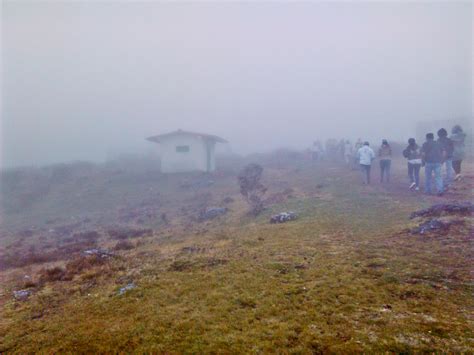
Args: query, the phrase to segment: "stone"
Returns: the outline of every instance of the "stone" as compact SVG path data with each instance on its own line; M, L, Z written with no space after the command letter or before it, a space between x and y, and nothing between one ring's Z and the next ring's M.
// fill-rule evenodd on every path
M137 286L132 282L125 286L120 288L118 292L118 295L123 295L127 292L131 290L136 288Z
M224 207L223 208L219 207L210 207L212 208L208 208L200 213L199 218L200 221L208 220L213 219L226 213L227 213L228 209Z
M274 224L279 223L283 223L297 219L297 214L291 211L287 211L289 212L282 212L278 214L272 216L270 220L270 223Z
M81 253L85 256L97 256L102 258L106 258L110 257L114 255L113 253L105 249L95 248L91 249L87 249Z
M16 300L20 301L24 301L28 299L31 295L33 293L29 290L16 290L18 291L13 291L13 295Z

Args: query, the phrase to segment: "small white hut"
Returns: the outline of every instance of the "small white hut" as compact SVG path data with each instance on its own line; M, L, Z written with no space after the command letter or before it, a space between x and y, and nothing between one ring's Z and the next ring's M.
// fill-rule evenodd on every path
M228 143L224 139L214 135L191 132L180 130L173 132L150 137L146 139L160 144L161 170L164 173L192 172L196 171L211 172L215 170L215 144L219 142L222 143Z

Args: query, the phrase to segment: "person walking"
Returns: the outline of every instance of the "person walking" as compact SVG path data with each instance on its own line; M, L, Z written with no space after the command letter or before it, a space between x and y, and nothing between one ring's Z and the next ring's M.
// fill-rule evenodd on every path
M349 140L347 140L345 141L344 150L344 155L345 163L348 165L352 164L351 163L351 159L353 154L352 149L352 145Z
M318 161L321 159L321 151L320 142L318 141L314 141L312 147L310 148L311 150L311 159L313 162Z
M363 143L361 139L359 137L354 146L353 153L353 170L361 169L360 168L358 153L359 150L362 146L363 148Z
M408 175L410 182L409 189L415 189L417 192L419 189L419 174L422 163L420 147L417 144L415 138L410 138L408 141L408 146L403 152L403 156L407 159L408 163L407 162L408 170Z
M446 129L442 128L437 131L438 138L438 142L440 145L443 152L443 158L442 165L445 165L446 172L445 185L447 188L454 181L453 177L453 173L454 173L452 164L453 158L453 150L454 152L453 142L448 136Z
M368 185L369 183L370 185L370 178L371 166L372 162L375 158L375 154L373 150L369 147L369 142L365 142L363 146L358 150L357 154L361 171L363 176L363 183Z
M390 181L390 172L391 164L392 152L391 148L386 139L384 139L380 148L379 149L378 154L380 161L380 170L381 168L380 182L383 183L384 181L384 175L387 183L388 182Z
M456 124L452 129L452 133L450 137L453 143L453 151L452 164L454 171L456 175L454 179L457 181L462 179L461 170L461 164L465 154L465 141L466 135L463 131L462 127Z
M361 139L362 138L358 138L354 146L355 151L356 155L358 151L362 146L363 148L363 143Z
M343 139L341 139L337 145L337 148L338 160L344 161L344 156L345 144L345 140Z
M433 173L435 178L435 183L438 195L442 195L444 191L443 181L441 175L442 154L442 150L441 146L438 142L434 140L434 134L429 132L426 136L426 140L421 149L422 159L422 163L425 167L425 193L431 194L431 189L432 177Z

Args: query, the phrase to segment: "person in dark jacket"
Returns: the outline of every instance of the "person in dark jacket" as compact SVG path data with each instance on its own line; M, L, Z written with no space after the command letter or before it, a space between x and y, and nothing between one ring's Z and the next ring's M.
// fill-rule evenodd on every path
M446 172L445 185L448 186L453 183L453 165L452 167L453 155L454 149L453 142L448 136L446 129L442 128L437 132L438 138L438 142L441 146L443 153L443 160L442 165L445 165Z
M380 182L383 183L384 181L384 175L387 183L388 182L390 181L390 170L391 164L392 152L391 148L386 139L384 139L380 148L379 149L378 154L380 161L380 171L381 169Z
M408 163L408 176L410 181L410 185L409 189L415 189L417 192L419 189L419 174L422 163L420 147L417 144L415 138L410 138L408 141L408 146L403 152L403 156L407 159Z
M461 164L465 154L465 139L466 135L463 131L462 127L456 124L452 129L452 133L450 138L453 143L453 168L456 174L455 180L459 180L462 179L461 170Z
M434 172L435 179L435 183L438 195L442 195L444 191L443 181L441 175L441 166L443 159L443 153L441 145L436 141L434 139L434 134L429 132L426 136L426 140L422 147L421 151L422 157L422 163L425 167L425 193L431 194L432 175Z

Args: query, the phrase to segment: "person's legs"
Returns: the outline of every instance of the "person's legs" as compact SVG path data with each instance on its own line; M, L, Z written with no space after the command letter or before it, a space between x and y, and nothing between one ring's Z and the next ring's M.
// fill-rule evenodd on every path
M420 177L419 179L421 164L414 164L413 167L414 176L415 180L414 180L416 184L416 187L419 187Z
M367 165L366 168L367 180L367 184L370 184L370 177L371 169L371 165Z
M386 167L385 171L386 175L386 180L388 184L390 181L390 176L391 164L391 160L386 160Z
M408 177L411 185L414 181L414 168L413 164L407 163L408 171Z
M446 160L445 164L446 168L446 185L450 185L453 181L453 169L452 160Z
M431 180L433 169L433 165L430 163L426 163L425 166L425 193L430 194L431 194Z
M360 164L360 172L361 170L363 184L367 184L366 173L366 166L362 164Z
M441 174L441 164L439 163L435 163L434 166L435 181L436 187L438 194L440 194L444 192L443 180Z
M451 163L453 164L453 169L456 175L460 173L459 165L460 161L459 160L455 160Z
M381 175L381 182L385 181L384 180L384 176L387 182L389 182L390 166L390 160L384 159L380 161Z
M455 179L458 180L461 176L461 166L462 160L455 160L457 161L453 161L453 168L455 172L456 176Z
M384 172L385 167L384 164L384 160L380 160L379 162L380 170L380 182L383 182Z

